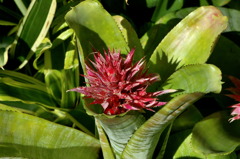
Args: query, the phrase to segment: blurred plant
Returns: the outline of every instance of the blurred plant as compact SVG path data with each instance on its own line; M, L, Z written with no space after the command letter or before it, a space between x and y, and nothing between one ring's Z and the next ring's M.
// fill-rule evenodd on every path
M234 84L235 88L233 87L226 89L228 90L232 93L234 94L226 95L234 99L239 102L240 100L240 80L232 76L231 76L229 77L233 84ZM240 119L240 103L236 104L235 104L229 107L233 108L234 108L234 109L231 114L233 116L230 120L230 122L234 122L232 121Z

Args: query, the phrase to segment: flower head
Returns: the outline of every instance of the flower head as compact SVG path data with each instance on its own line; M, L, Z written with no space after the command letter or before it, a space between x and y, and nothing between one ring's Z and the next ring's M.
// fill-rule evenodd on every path
M228 95L226 95L234 99L239 102L240 102L240 80L232 76L229 77L229 78L233 83L235 86L236 87L229 88L227 89L233 93L234 94ZM232 121L240 119L240 103L230 106L230 108L234 108L234 109L231 114L233 117L229 119L230 122L234 122Z
M132 49L124 60L119 52L110 51L104 52L104 56L99 52L94 53L94 61L90 61L91 65L90 64L86 64L87 75L85 75L85 79L87 77L89 86L84 87L80 87L69 90L74 91L84 94L88 98L92 98L95 100L90 104L101 104L104 110L104 113L110 115L120 114L126 112L130 110L140 110L142 109L153 110L150 108L160 106L167 103L158 101L157 96L167 93L176 91L174 90L167 90L159 91L151 93L146 92L147 87L151 84L159 80L159 76L155 74L147 74L147 70L145 68L145 62L143 58L139 61L133 65L132 63L135 49Z

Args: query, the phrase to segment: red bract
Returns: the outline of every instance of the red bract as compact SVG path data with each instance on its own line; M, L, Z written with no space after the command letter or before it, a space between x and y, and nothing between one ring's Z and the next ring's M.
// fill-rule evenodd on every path
M120 53L114 52L104 52L104 56L99 52L94 53L94 61L89 62L93 65L88 64L86 65L87 73L85 76L88 80L89 87L80 87L69 90L74 91L84 94L88 98L92 98L95 100L90 104L101 104L104 110L104 113L110 115L120 114L130 110L138 110L142 109L153 110L150 108L164 105L167 102L160 102L156 97L163 94L176 91L174 90L167 90L159 91L151 93L146 92L147 87L151 84L159 80L159 76L155 74L147 74L147 70L145 70L145 62L143 58L134 65L132 63L135 49L132 49L124 60Z
M232 86L232 88L228 88L228 90L232 92L234 94L228 95L226 95L234 99L239 102L240 102L240 80L232 76L229 77L229 78L233 83L235 85L234 89ZM232 121L240 119L240 103L230 106L230 108L234 108L234 109L231 114L233 117L228 120L231 122L232 122Z

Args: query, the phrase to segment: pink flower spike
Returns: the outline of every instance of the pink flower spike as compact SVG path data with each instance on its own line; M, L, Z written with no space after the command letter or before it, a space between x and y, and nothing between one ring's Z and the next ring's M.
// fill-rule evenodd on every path
M234 108L234 109L231 114L233 117L228 120L231 122L232 122L236 120L240 119L240 103L230 106L230 108Z
M235 87L228 88L227 90L228 90L234 94L226 95L229 96L231 98L235 99L236 101L240 102L240 80L238 78L231 76L229 76L229 78L235 86ZM230 108L234 108L234 109L231 114L233 117L229 119L229 122L234 122L232 121L239 120L240 118L240 103L230 106Z
M110 115L114 115L124 113L131 110L136 110L146 109L151 111L155 111L150 108L161 106L167 103L158 101L157 97L163 94L175 92L176 90L169 89L156 92L146 92L147 87L151 84L159 80L159 76L156 74L147 74L147 69L145 69L145 62L144 57L134 64L133 63L133 58L135 50L136 49L132 49L124 60L121 56L120 52L111 51L109 50L102 55L100 52L94 52L94 60L86 64L86 69L87 75L83 75L88 81L89 86L83 87L74 88L68 91L73 91L78 92L84 94L86 98L91 98L95 100L90 104L100 104L103 108L105 114Z

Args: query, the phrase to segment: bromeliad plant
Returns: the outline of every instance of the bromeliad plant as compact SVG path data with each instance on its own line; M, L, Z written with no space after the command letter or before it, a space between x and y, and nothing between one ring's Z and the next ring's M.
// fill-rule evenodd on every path
M206 64L218 36L227 26L227 18L214 6L200 7L189 14L168 33L160 43L151 43L155 40L151 28L140 40L131 25L125 18L118 16L111 16L98 1L86 0L77 5L74 1L58 12L57 18L45 15L41 22L42 26L46 26L52 22L51 32L56 38L51 42L50 38L42 39L46 34L46 27L35 31L29 28L29 32L35 32L37 36L32 40L28 40L24 25L34 25L35 10L38 5L52 13L56 6L56 1L45 0L49 3L37 3L33 1L18 33L19 37L9 48L19 64L18 70L26 67L31 57L36 56L33 61L34 67L37 71L35 77L31 77L18 72L4 70L0 71L0 101L0 130L1 134L0 139L1 150L0 157L18 156L28 158L37 158L41 159L50 158L90 158L101 158L100 149L105 159L120 158L124 159L141 158L168 158L193 157L204 158L207 154L209 158L229 158L234 156L233 150L240 145L238 140L233 142L230 137L225 138L229 145L223 146L212 141L212 136L202 137L198 134L206 134L204 126L216 123L207 120L199 122L202 118L197 109L193 106L194 102L208 93L219 93L222 87L221 72L218 67L211 64ZM186 138L175 152L171 152L171 146L175 146L174 135L181 139L177 134L171 134L171 132L182 129L183 125L190 128L180 134ZM24 39L27 41L29 52L18 53L19 50L23 50ZM167 19L159 19L156 14L154 18L157 25ZM66 14L64 22L62 11L67 10L72 6L76 5ZM79 77L80 72L85 79ZM73 126L75 130L66 126ZM96 125L97 132L93 132ZM62 56L56 58L57 54ZM189 143L194 145L189 147Z
M147 74L147 70L144 70L145 63L143 59L142 59L133 65L132 63L135 50L131 50L124 61L120 53L114 52L109 51L104 53L104 57L100 52L95 53L94 58L95 62L90 62L94 65L93 69L90 65L86 65L87 73L86 77L88 81L89 87L80 87L69 90L74 91L84 94L87 98L91 98L95 100L90 104L100 104L104 110L104 114L111 115L115 115L125 113L131 110L138 110L145 109L154 111L150 108L164 105L166 102L159 102L156 97L160 95L176 91L174 90L169 90L159 91L151 93L147 93L146 91L149 85L155 82L159 79L158 75L152 74Z

